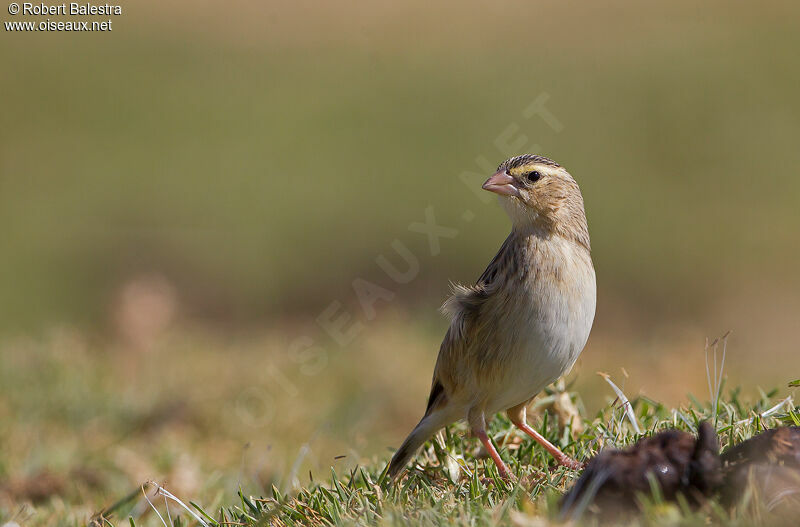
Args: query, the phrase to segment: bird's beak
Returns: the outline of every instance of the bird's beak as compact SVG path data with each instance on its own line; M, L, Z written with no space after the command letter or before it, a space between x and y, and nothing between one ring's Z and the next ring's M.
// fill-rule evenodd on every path
M518 189L515 185L515 179L506 172L504 171L499 171L485 181L482 187L485 190L501 195L521 197Z

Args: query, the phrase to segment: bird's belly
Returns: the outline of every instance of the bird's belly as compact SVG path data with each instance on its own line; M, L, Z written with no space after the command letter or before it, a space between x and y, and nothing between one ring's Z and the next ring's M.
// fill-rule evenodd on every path
M545 387L567 373L573 365L587 342L595 311L595 295L594 280L590 280L584 289L574 294L541 294L528 306L520 306L507 331L516 336L506 341L507 349L501 351L500 363L505 365L499 373L500 381L494 394L487 402L488 414L509 408L531 399ZM548 302L542 302L542 298L547 298Z

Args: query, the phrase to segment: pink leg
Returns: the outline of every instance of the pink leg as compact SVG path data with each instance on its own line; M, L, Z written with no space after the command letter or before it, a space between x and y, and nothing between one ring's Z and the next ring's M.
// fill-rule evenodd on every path
M558 464L574 470L581 470L584 465L568 456L527 424L526 419L526 402L513 408L507 410L507 414L512 422L514 424L546 449L556 460Z
M502 460L498 452L486 432L486 428L485 417L482 409L478 408L472 408L468 413L467 418L473 434L478 437L496 465L500 476L504 479L512 479L511 472Z
M500 475L503 479L510 479L511 475L510 471L502 460L499 454L487 434L485 430L482 429L475 432L481 442L489 453L497 467Z

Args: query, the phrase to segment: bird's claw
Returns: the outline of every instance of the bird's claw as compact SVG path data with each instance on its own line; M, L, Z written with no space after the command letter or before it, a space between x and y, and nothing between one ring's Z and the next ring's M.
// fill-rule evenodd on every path
M556 460L559 466L563 466L569 469L577 471L582 471L585 467L585 463L580 462L569 457L565 456L564 458L557 458Z
M504 482L510 484L516 483L517 481L516 477L510 473L504 474L499 474L499 479ZM483 477L479 479L483 485L487 487L494 485L496 480L493 478L487 477Z

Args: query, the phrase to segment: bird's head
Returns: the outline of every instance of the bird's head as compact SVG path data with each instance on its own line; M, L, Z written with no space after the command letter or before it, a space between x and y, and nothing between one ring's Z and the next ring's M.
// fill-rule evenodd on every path
M483 184L482 188L498 194L501 202L511 219L515 230L537 229L560 234L574 239L588 248L589 242L583 199L577 183L565 169L554 161L539 155L526 154L508 159L501 164L494 175Z

